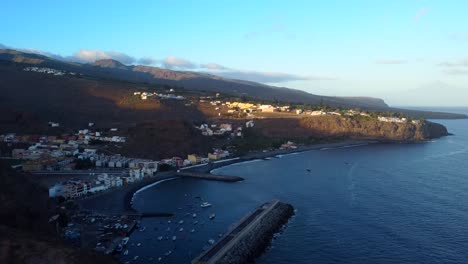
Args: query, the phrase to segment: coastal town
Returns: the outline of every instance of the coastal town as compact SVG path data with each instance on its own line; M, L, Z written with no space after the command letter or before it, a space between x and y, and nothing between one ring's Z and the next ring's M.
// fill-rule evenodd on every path
M15 169L34 174L49 174L59 172L72 175L76 172L86 172L90 177L83 179L79 177L57 182L48 188L50 197L63 197L67 199L75 199L91 195L114 188L118 188L141 180L156 175L159 170L176 170L186 167L208 163L232 157L233 153L227 150L215 148L209 153L193 153L184 157L180 156L169 157L159 160L153 160L131 157L127 157L117 153L111 153L105 148L109 145L120 146L125 144L127 140L120 132L118 127L102 128L97 129L95 122L89 122L86 128L80 129L73 133L66 133L58 135L32 135L11 133L0 135L0 141L8 146L11 151L9 158L18 161L13 165ZM244 130L254 128L256 119L263 118L262 113L272 113L292 115L300 117L305 116L328 116L374 118L380 122L404 123L409 122L416 124L421 121L399 116L385 116L355 109L335 109L320 107L313 109L304 109L299 106L281 104L277 105L223 100L221 94L217 93L213 96L202 96L198 98L199 104L209 107L219 115L244 114L241 119L237 118L236 123L220 122L213 118L211 122L202 123L193 127L206 137L218 136L232 138L242 138ZM134 92L133 95L145 100L149 100L153 97L161 99L188 100L183 95L176 95L174 89L170 89L168 94L145 92ZM61 74L51 69L45 68L29 67L24 70L44 72L52 74ZM290 141L283 143L280 148L296 148L295 144ZM52 128L59 128L61 123L49 120L48 125Z
M180 172L200 166L212 166L216 163L238 159L235 148L214 148L209 153L194 153L169 157L157 160L122 155L117 151L127 143L128 139L118 126L104 128L91 121L85 126L71 133L53 133L54 129L58 131L63 125L59 122L52 120L46 123L52 133L48 135L9 133L0 135L0 141L9 150L2 153L2 158L11 161L12 167L18 171L37 179L48 188L49 198L69 202L79 202L104 193L115 192L155 181L170 172L181 175L197 177L201 175L194 172ZM266 117L272 118L281 117L293 118L334 116L341 118L355 118L374 119L381 122L418 124L419 120L412 120L402 116L385 115L354 109L346 109L315 106L311 108L298 105L278 104L266 104L227 99L218 93L212 96L187 97L179 94L172 88L162 92L135 91L130 95L148 103L152 100L170 100L183 101L188 105L194 105L211 112L214 116L201 123L193 124L193 128L202 136L220 138L228 142L244 139L245 132L256 128L257 121ZM135 230L143 232L145 228L140 223L142 215L130 211L118 214L104 214L83 209L79 210L60 206L56 215L51 217L50 222L60 221L60 215L67 215L68 221L60 229L61 237L81 247L89 248L108 254L118 253L124 256L128 254L127 244L131 233ZM302 147L291 140L285 140L277 149L271 148L256 150L265 153L288 153ZM58 75L68 74L45 68L29 68L25 70ZM202 212L194 210L198 205L194 204L191 208L193 217ZM161 238L161 240L175 240L176 235ZM215 239L210 239L210 244L215 243ZM206 202L201 205L210 206ZM209 218L216 217L212 213Z

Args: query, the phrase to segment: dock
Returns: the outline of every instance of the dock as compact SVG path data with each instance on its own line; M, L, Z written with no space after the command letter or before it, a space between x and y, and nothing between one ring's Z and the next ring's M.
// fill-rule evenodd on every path
M293 208L291 205L282 203L278 199L264 204L244 217L214 245L191 261L192 264L237 263L245 263L251 261L261 253L266 248L274 233L278 231L281 227L293 214Z
M234 182L242 181L245 179L244 178L236 176L231 176L219 175L207 173L191 171L180 171L176 173L177 176L201 179L217 181Z

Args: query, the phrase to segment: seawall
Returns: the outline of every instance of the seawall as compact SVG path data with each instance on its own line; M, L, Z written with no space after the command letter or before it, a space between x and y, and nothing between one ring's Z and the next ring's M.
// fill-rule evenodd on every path
M292 205L283 203L278 200L274 200L264 204L251 213L242 218L231 230L209 249L201 254L192 261L192 264L209 264L216 263L223 264L227 263L232 264L251 263L266 249L275 233L279 231L281 227L285 224L294 213Z

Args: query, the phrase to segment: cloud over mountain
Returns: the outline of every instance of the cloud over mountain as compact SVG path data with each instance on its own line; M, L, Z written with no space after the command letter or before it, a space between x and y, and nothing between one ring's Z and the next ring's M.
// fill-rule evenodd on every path
M209 63L207 64L201 64L200 67L201 68L212 70L227 70L228 68L218 64L214 63Z
M71 59L77 61L90 63L98 60L107 59L111 59L116 60L124 64L131 64L137 61L134 57L128 55L120 52L95 50L82 49L75 53L74 53Z
M171 69L175 68L180 69L194 69L198 67L195 64L188 60L182 58L178 58L173 56L168 56L163 60L162 65L166 68Z
M140 58L137 62L137 63L145 65L153 65L158 64L162 61L153 58L151 57L144 57Z
M189 70L199 72L204 72L226 78L244 80L265 83L280 83L292 81L309 80L334 80L334 78L324 77L303 76L294 74L278 72L267 72L251 71L240 69L235 69L215 63L196 63L186 59L170 55L163 59L156 59L150 56L146 56L139 58L120 52L114 51L93 50L89 49L82 49L76 52L71 56L63 56L35 49L16 49L21 51L48 56L58 60L79 62L82 63L93 63L98 60L109 59L115 60L127 65L134 64L139 64L156 66L168 69L177 70ZM11 48L5 45L0 44L0 48Z
M218 72L216 73L212 72L212 74L218 75L222 77L233 79L237 79L250 81L264 83L279 83L292 81L309 80L333 80L333 78L321 77L314 77L302 76L293 74L273 72L268 72L246 71L240 71L230 70L232 71Z

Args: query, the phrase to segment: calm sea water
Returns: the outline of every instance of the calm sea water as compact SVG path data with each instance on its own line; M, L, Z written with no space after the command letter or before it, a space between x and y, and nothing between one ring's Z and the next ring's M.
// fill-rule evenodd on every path
M294 205L297 210L296 216L291 220L281 235L273 241L270 249L258 259L259 263L468 263L468 151L468 120L436 120L446 126L455 135L420 144L379 144L356 147L312 151L273 159L233 165L216 170L218 174L245 176L245 181L238 183L226 183L184 179L178 179L162 183L136 195L135 207L142 212L176 212L175 218L144 219L143 224L147 229L143 232L136 231L131 237L128 256L122 257L124 261L139 257L134 263L149 263L162 257L161 263L188 263L206 247L208 239L216 239L233 223L263 202L276 198ZM201 201L196 196L213 204L210 208L200 208ZM212 213L217 215L213 221L207 217ZM457 111L468 113L468 109L457 109ZM171 250L170 256L163 255ZM160 242L157 236L164 236ZM174 234L178 239L172 241ZM192 213L198 214L194 219Z

